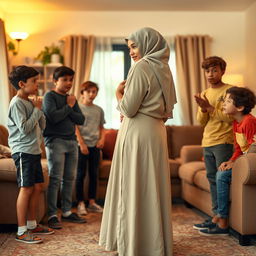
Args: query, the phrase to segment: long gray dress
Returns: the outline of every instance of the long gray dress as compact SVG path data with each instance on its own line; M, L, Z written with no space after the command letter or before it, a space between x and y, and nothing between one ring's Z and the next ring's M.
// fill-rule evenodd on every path
M172 250L171 201L171 189L168 160L166 129L164 123L163 118L166 112L165 101L161 87L157 78L150 65L144 58L136 63L126 83L126 87L124 95L118 107L121 113L125 116L118 133L108 184L101 228L99 243L108 251L117 250L119 256L172 256Z

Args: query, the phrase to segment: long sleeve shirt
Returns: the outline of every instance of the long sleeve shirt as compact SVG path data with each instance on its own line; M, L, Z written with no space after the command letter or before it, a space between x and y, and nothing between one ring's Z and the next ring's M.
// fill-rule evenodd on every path
M222 113L222 105L226 94L226 90L233 86L226 84L218 88L209 88L202 92L201 95L202 97L206 96L209 101L210 105L214 106L214 111L211 113L206 112L206 113L202 112L200 107L198 110L197 115L197 119L201 125L205 126L204 130L202 142L202 146L205 147L213 146L221 144L233 144L233 140L232 125L233 118L226 114Z
M67 103L67 95L63 95L59 94L54 91L50 91L44 96L43 105L43 111L46 117L46 127L43 134L45 139L45 143L46 145L54 139L59 138L67 140L76 140L75 129L75 125L81 125L85 122L85 118L81 111L77 102L75 104L72 108Z
M241 155L249 150L250 145L254 142L253 138L256 133L256 118L250 114L246 114L248 115L245 115L241 122L236 122L238 121L234 120L233 125L234 138L234 142L235 150L230 160L234 161L236 159Z
M20 153L37 154L41 154L41 148L40 148L42 141L42 131L45 127L45 118L43 112L34 106L31 101L23 99L15 95L11 100L9 108L7 125L9 134L8 143L12 150L12 154L20 152Z

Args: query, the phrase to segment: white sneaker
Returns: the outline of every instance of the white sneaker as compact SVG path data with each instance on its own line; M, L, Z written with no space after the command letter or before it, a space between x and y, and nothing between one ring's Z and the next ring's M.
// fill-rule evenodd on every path
M89 204L88 209L89 211L93 212L102 213L103 212L103 208L99 205L95 203L91 204Z
M77 207L77 214L80 215L87 215L87 211L85 205L83 201L79 202L79 203Z

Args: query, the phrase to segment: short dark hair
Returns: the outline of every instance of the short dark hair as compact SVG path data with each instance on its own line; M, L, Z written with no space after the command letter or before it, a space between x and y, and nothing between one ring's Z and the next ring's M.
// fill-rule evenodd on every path
M19 90L20 89L19 84L20 80L21 81L25 83L26 83L29 78L37 76L39 73L38 71L31 67L23 65L22 65L15 67L11 73L9 75L9 80L14 88L17 90Z
M240 107L243 106L244 108L245 109L241 112L245 115L245 114L249 114L253 108L254 108L256 103L256 99L255 95L251 90L247 88L234 86L234 87L229 88L226 92L228 94L230 94L230 98L232 99L234 104L236 107Z
M53 79L57 81L59 78L67 75L70 76L74 76L75 72L74 70L68 67L64 66L61 66L59 67L54 70L53 77Z
M202 68L205 69L209 69L207 68L212 67L219 66L222 71L225 71L226 69L226 65L227 65L225 61L220 57L216 56L211 56L204 59L204 61L202 63Z
M97 89L98 92L99 88L97 84L91 81L87 81L85 82L81 85L81 89L80 93L82 94L84 94L82 93L90 88L94 88L93 87Z

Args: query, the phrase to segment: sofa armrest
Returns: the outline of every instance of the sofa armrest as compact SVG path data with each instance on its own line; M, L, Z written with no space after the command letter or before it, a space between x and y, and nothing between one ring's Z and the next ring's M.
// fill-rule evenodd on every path
M256 183L256 153L247 153L238 158L235 162L232 169L232 183L234 183L238 182L245 185L255 185Z
M203 151L203 147L202 149L201 145L184 145L181 149L180 155L182 164L193 161L202 161Z

